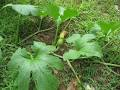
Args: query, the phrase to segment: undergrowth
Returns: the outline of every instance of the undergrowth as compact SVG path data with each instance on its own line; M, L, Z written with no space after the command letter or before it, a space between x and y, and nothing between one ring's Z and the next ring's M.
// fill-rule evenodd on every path
M96 90L119 90L120 88L120 67L116 66L115 65L119 65L120 63L120 46L119 48L120 40L120 28L119 30L108 38L107 39L101 35L97 36L97 40L101 47L102 46L103 57L102 59L96 58L91 58L87 59L85 58L81 58L75 62L71 62L77 74L81 81L82 81L93 86ZM14 83L13 81L16 76L12 76L11 72L9 70L8 72L7 64L10 60L11 57L18 47L23 47L29 48L32 41L40 39L39 38L35 39L37 35L30 38L23 42L22 40L23 40L30 35L34 33L38 30L39 26L39 25L42 21L41 27L44 31L44 28L42 28L42 26L47 23L42 23L46 20L44 17L40 23L41 18L30 16L23 16L18 14L9 8L6 8L0 11L0 36L4 37L3 38L3 40L0 46L2 51L2 55L3 59L0 62L0 89L5 90L10 89L13 87ZM80 14L75 19L66 21L64 24L60 25L60 29L64 29L64 26L68 26L65 28L68 33L68 36L70 36L74 33L78 33L83 35L87 33L91 33L92 27L90 27L95 25L93 24L102 21L109 22L113 21L114 22L120 22L120 11L116 10L115 6L117 2L114 0L85 0L81 1L77 0L56 0L55 2L59 5L61 5L65 7L75 8ZM74 74L73 73L69 67L64 63L65 65L64 70L60 72L59 78L61 83L62 83L66 86L68 85L71 80L75 78ZM17 3L20 1L14 0L16 1L9 0L4 2L1 2L1 7L9 3ZM36 5L40 4L36 0L35 2L29 2L31 3L35 5ZM53 23L49 25L52 26L57 27ZM52 21L50 17L48 17L48 21ZM31 43L24 44L28 41ZM101 61L105 63L101 63L98 61ZM25 35L20 35L23 33ZM40 3L43 2L40 0ZM54 28L52 30L56 31L54 29ZM13 73L13 75L17 75L15 74Z

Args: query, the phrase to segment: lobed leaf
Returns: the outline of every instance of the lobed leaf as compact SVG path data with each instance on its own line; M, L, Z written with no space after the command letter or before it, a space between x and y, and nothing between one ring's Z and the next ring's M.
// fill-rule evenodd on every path
M34 45L32 47L33 52L32 53L27 51L28 50L19 48L13 55L10 62L8 64L9 69L14 69L18 70L18 75L16 79L16 82L15 82L18 87L18 90L28 90L30 81L31 77L35 83L37 90L57 90L59 84L57 78L53 75L52 74L52 70L55 69L59 70L63 69L63 65L60 59L57 57L50 55L49 54L54 51L55 51L55 50L54 46L46 45L45 43L39 42L34 42Z
M96 23L92 26L91 31L92 33L96 34L97 32L101 32L105 35L109 35L108 34L115 31L119 28L120 28L120 22L115 21L117 22L108 22L104 21L100 21Z
M72 43L73 47L74 45L73 49L71 49L63 55L63 56L65 60L68 59L77 59L83 56L87 58L88 57L97 56L95 57L100 57L101 59L102 55L102 52L100 47L97 42L93 41L95 39L95 35L91 34L86 34L81 37L82 36L78 34L74 34L70 37L69 37L66 39L67 43Z
M81 35L79 34L74 34L70 37L69 37L66 39L67 43L75 43L75 41L81 38Z
M79 51L70 49L68 52L64 53L64 58L65 60L70 59L74 59L72 60L79 58L80 56Z
M51 17L56 21L57 25L58 25L65 21L78 15L78 12L74 9L66 8L59 6L56 5L52 3L47 3L47 4L39 6L29 5L15 4L8 4L2 8L9 7L13 7L11 8L20 14L25 15L42 16L47 16L47 15Z
M29 63L30 62L25 62L24 64L20 66L19 71L19 73L16 79L16 84L18 84L18 90L29 90L30 77L31 73L31 67Z
M7 7L12 7L12 9L19 13L23 15L30 15L37 16L39 12L37 11L39 11L37 7L32 5L27 5L17 4L13 5L15 4L6 4L8 5L4 6L4 8Z
M66 8L52 4L48 4L46 7L46 11L44 12L48 13L46 14L52 17L53 19L54 17L54 19L57 23L58 24L59 24L65 21L78 15L78 12L74 9Z
M34 79L37 90L57 90L58 86L58 81L56 77L52 75L51 71L44 66L45 65L40 65L39 63L39 66L36 62L33 66L34 69L32 71L33 81Z

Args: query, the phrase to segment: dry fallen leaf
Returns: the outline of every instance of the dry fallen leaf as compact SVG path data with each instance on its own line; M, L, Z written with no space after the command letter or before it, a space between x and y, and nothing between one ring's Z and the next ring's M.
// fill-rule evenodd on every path
M73 79L74 80L70 80L72 81L68 84L67 90L77 90L77 81Z
M66 88L64 84L60 84L59 89L57 90L66 90Z

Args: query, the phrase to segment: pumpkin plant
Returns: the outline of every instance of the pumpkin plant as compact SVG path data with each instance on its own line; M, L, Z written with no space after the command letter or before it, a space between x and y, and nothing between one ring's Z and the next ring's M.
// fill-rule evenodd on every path
M79 34L73 34L73 35L66 39L67 43L69 43L74 47L67 52L63 54L65 55L63 56L65 60L73 60L81 58L85 57L84 58L94 57L92 56L98 57L102 57L102 52L100 47L98 43L95 41L93 40L96 38L94 34L86 34L82 36Z
M70 62L70 60L72 61L77 59L84 58L97 57L101 58L103 56L102 53L101 49L99 45L96 41L94 41L96 37L95 36L94 34L86 34L82 36L83 35L77 34L73 34L73 35L67 38L66 41L69 45L70 43L70 46L72 46L70 50L69 48L69 51L64 53L63 58L68 64L71 69L73 72L79 84L80 85L79 90L83 90L85 89L83 84L77 75L76 71L75 71Z
M15 80L15 85L18 89L16 90L28 90L29 88L29 84L31 80L34 81L36 89L39 90L57 90L59 83L57 79L53 74L52 76L52 70L54 69L61 70L63 69L63 65L60 59L57 57L51 55L49 55L57 49L55 47L50 45L46 45L45 43L39 42L34 42L34 43L31 48L31 52L28 51L24 48L19 48L13 55L11 59L11 61L9 61L8 66L10 70L18 70L18 74Z
M13 7L11 8L20 14L25 15L30 15L43 17L48 15L48 16L52 17L55 22L56 22L57 26L55 37L54 42L55 45L56 43L59 30L59 27L61 23L66 21L67 20L72 18L78 15L78 13L75 9L65 8L61 6L56 5L53 3L47 3L47 4L39 6L30 5L16 4L8 4L2 8L9 7Z
M68 8L65 8L61 6L58 6L54 4L49 4L46 6L46 10L47 14L48 15L53 18L56 23L57 27L54 41L54 44L56 44L58 34L60 25L61 23L67 21L65 20L71 19L77 16L78 14L77 10Z

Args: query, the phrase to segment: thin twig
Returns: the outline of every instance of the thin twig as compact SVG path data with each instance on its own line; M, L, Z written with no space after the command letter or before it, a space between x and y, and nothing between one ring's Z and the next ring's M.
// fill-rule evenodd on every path
M76 71L74 69L69 60L64 60L64 58L61 56L54 53L52 54L62 59L65 61L67 61L68 66L70 67L76 78L79 84L81 84L81 82L78 76L77 75Z
M68 27L71 21L71 18L65 27L64 27L63 31L65 31L67 27Z
M38 32L41 28L41 26L43 19L43 18L42 16L38 27Z
M56 44L57 40L57 38L59 31L59 26L57 26L55 37L53 44ZM64 32L69 25L71 20L72 19L70 19L66 26L63 28L63 30Z
M97 62L95 61L89 61L92 63L96 63L105 65L113 67L117 67L120 68L120 65L116 64L107 63L98 61ZM58 55L54 53L52 54L54 55L62 59L63 59L63 56Z
M35 35L39 33L48 31L54 28L55 27L53 27L43 30L38 31L30 35L24 39L20 42L17 44L20 44L31 38Z
M115 72L109 67L107 66L109 65L105 65L108 70L114 74L118 76L120 76L120 74L119 74ZM103 58L102 60L104 62L105 62ZM116 66L115 64L114 66ZM112 66L113 66L113 65L112 64Z
M107 63L103 62L95 62L97 63L109 66L113 67L117 67L120 68L120 65L116 64Z
M74 69L69 60L66 60L68 64L75 76L79 84L81 84L81 82L78 76L77 75L76 71Z

